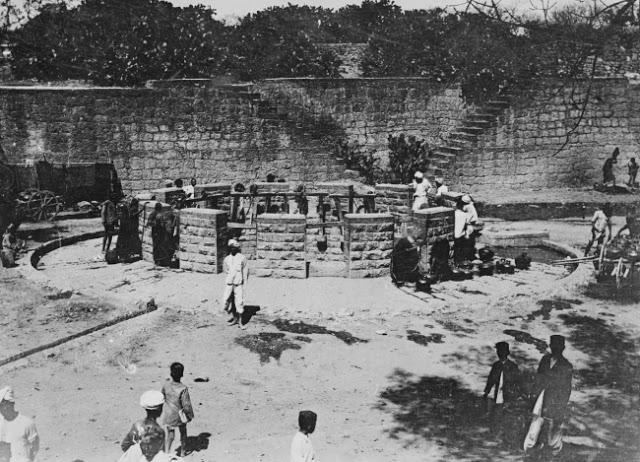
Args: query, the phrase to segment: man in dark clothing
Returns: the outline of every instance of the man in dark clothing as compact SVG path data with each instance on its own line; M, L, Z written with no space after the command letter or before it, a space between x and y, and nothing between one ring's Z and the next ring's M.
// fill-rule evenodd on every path
M420 245L413 236L410 231L406 237L400 238L395 245L393 250L391 264L391 275L393 283L399 286L406 282L415 282L419 279L420 275L418 267L420 259Z
M610 158L605 161L603 168L603 185L615 186L615 176L613 172L614 164L618 163L617 162L617 158L619 155L619 150L616 146Z
M562 427L570 395L573 370L573 365L562 355L565 348L565 338L560 335L551 335L550 340L550 346L551 354L545 354L541 360L538 367L536 381L537 397L544 390L544 395L542 407L542 416L544 420L544 425L540 435L546 435L546 439L538 442L547 446L551 449L553 455L557 455L562 449Z
M112 238L115 233L115 229L118 222L118 217L116 212L115 197L110 197L101 204L101 219L105 233L103 239L102 250L103 254L109 251L112 243Z
M498 342L495 346L498 359L492 366L483 395L489 405L493 430L502 438L505 444L514 447L518 445L523 422L519 421L519 415L517 402L521 396L521 376L517 365L509 359L510 350L508 342ZM492 389L494 390L490 399L489 395Z

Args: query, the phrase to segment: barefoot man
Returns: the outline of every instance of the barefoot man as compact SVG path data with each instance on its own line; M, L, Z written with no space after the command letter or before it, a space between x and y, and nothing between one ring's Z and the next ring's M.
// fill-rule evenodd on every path
M222 299L222 303L224 310L233 316L227 321L231 325L238 324L241 329L245 329L247 325L243 324L242 315L244 311L244 297L245 293L244 286L248 278L248 266L246 257L240 253L240 246L237 240L231 239L228 244L230 254L226 256L223 262L223 269L226 274L225 287ZM232 302L235 306L235 310L233 309Z

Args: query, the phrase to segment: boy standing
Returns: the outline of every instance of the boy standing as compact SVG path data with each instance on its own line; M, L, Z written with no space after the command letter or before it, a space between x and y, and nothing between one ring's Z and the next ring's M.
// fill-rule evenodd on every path
M162 386L162 393L164 396L164 401L163 412L161 420L162 424L167 427L167 436L165 448L165 452L170 453L171 447L175 434L175 428L178 427L180 434L180 452L178 455L182 457L186 455L187 431L186 424L192 420L194 416L193 410L188 389L181 381L184 373L184 366L180 363L176 362L170 365L170 372L171 378Z
M299 426L299 430L295 435L292 441L291 448L291 462L312 462L316 460L312 444L310 440L309 435L314 432L318 415L311 411L306 410L304 411L300 411L298 419Z
M9 387L0 388L0 441L8 443L10 446L11 455L10 462L33 462L39 449L39 436L34 421L30 418L19 413L15 409L15 402L12 389Z
M226 256L223 262L223 269L226 274L225 287L222 299L222 305L225 311L233 315L227 322L231 325L238 324L241 329L245 329L246 327L242 320L242 315L244 311L244 298L245 292L244 285L248 278L248 264L245 256L240 253L240 246L237 240L231 239L228 244L230 255ZM232 300L235 306L235 312L232 308Z
M493 363L484 391L484 398L490 400L491 416L493 431L503 438L503 441L509 445L517 444L517 436L512 433L518 430L519 425L515 422L517 413L516 402L520 396L520 373L517 365L509 359L510 349L508 343L502 341L495 345L498 361ZM489 393L494 390L490 398Z

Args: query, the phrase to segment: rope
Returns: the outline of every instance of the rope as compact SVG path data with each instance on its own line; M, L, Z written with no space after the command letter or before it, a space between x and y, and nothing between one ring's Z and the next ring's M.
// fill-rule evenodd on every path
M58 346L73 340L90 334L122 322L157 310L157 306L154 304L148 304L146 309L143 310L126 313L111 320L98 325L75 334L70 335L49 343L33 348L1 360L0 361L0 367L4 366L11 363L35 354Z

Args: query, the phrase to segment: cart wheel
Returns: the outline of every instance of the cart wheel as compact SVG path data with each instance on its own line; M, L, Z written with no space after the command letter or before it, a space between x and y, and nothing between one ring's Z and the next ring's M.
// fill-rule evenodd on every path
M60 210L61 206L60 202L58 198L53 192L49 191L42 191L39 193L40 203L40 207L38 213L38 221L43 220L47 220L49 221L53 220Z
M35 222L39 221L40 203L41 203L40 196L40 192L36 190L28 190L20 193L21 197L24 202L24 216Z
M15 176L14 172L9 166L4 164L0 164L0 194L6 194L14 191L16 183Z

